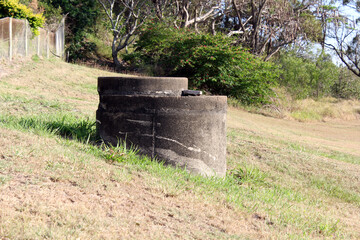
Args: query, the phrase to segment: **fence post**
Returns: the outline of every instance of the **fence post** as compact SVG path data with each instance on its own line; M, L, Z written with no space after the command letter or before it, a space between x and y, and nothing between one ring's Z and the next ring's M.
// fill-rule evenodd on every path
M59 29L57 29L55 33L55 46L56 50L55 48L56 54L58 56L60 56L59 40Z
M25 18L25 57L29 56L28 55L28 22Z
M62 20L62 59L65 60L65 21L66 17L65 16Z
M47 39L46 43L47 47L47 57L49 60L50 53L49 42L50 44L49 34L49 30L47 30Z
M41 38L40 40L41 32L39 32L39 35L37 37L37 54L40 58L40 42Z
M12 49L13 51L12 42L12 19L10 16L9 21L9 60L12 61L13 54Z
M65 16L61 21L60 25L56 31L55 34L55 39L56 51L56 55L60 56L60 58L64 60L65 56L64 50L65 42Z

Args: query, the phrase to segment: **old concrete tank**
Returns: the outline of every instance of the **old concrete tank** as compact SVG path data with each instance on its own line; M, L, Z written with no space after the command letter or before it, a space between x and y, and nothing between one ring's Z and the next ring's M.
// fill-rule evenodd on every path
M188 88L188 82L186 78L125 77L98 77L98 91L101 98L97 112L97 125L100 136L105 142L115 145L121 140L138 147L141 153L164 161L169 164L186 168L190 172L207 176L225 176L226 170L226 120L227 100L226 96L182 96L183 91Z

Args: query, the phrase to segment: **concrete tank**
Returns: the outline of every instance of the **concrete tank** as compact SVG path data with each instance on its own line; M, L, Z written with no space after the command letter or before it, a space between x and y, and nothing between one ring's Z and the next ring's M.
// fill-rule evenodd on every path
M182 92L187 89L189 81L185 78L124 77L98 77L98 91L101 98L97 112L97 125L100 136L105 142L115 145L121 140L138 147L141 153L164 161L168 164L185 168L192 173L208 176L225 176L226 170L226 118L227 100L226 96L182 96Z

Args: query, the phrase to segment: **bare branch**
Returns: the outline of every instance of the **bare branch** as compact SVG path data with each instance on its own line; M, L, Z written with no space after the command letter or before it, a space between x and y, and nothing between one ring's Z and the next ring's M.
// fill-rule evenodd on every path
M118 58L118 52L127 47L128 45L133 43L136 38L136 35L139 28L144 22L148 16L150 10L148 5L148 1L144 0L117 0L117 5L115 10L115 0L98 0L102 7L103 7L112 27L111 31L113 35L112 46L112 53L113 59L117 69L121 69L121 64Z

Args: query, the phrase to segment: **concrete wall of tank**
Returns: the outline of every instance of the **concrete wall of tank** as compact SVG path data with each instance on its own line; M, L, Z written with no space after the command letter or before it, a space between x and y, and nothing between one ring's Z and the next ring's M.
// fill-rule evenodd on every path
M226 172L226 120L227 98L223 96L181 96L181 91L187 89L187 79L181 78L99 78L98 85L100 100L97 116L98 130L101 137L104 141L115 145L121 140L138 147L141 153L164 161L168 164L185 168L190 172L207 176L224 176Z

